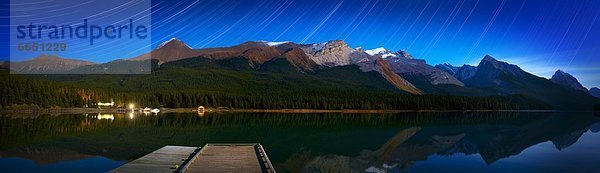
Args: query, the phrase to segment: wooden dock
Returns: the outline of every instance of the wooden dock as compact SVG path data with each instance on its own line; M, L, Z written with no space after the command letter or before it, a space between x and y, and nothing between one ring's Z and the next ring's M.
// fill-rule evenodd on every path
M275 171L262 145L255 143L249 144L207 144L201 147L166 146L147 155L126 164L110 172L186 172L193 173L216 172L229 172L274 173Z
M112 172L142 172L146 173L173 172L177 171L182 164L187 160L193 157L193 153L197 153L198 147L174 146L166 146L153 152L126 164L111 171Z

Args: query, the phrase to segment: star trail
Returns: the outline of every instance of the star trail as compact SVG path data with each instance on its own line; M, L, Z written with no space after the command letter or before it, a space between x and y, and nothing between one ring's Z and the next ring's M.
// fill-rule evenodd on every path
M525 70L540 76L549 77L559 68L574 75L587 87L600 86L600 63L597 55L600 51L600 25L597 24L600 6L600 1L590 0L445 0L333 0L329 1L305 0L189 0L185 1L153 0L152 5L152 49L164 41L174 37L178 38L194 48L216 47L236 45L248 41L266 40L271 41L290 41L298 43L313 43L339 39L345 40L351 47L361 47L368 49L383 47L392 50L406 50L418 58L425 59L430 64L449 63L455 65L469 64L476 65L484 55L489 54L503 61L519 65ZM3 0L0 17L2 42L1 59L8 59L9 7L7 0Z

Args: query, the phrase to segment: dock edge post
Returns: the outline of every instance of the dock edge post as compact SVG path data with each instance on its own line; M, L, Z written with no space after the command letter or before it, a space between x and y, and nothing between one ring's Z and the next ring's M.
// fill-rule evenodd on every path
M276 173L276 172L273 166L266 153L266 152L263 147L260 143L257 143L256 145L258 148L260 153L260 157L262 157L262 159L261 159L263 163L262 164L266 166L266 172L269 172Z
M204 147L198 147L194 152L190 154L190 157L184 161L182 165L175 171L173 172L176 173L184 173L185 171L193 161L194 160L199 156L201 151Z

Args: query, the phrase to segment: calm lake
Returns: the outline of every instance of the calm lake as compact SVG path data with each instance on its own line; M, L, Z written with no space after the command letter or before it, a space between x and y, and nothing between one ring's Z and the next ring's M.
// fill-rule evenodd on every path
M600 172L600 116L592 113L526 113L504 112L469 112L465 113L413 113L391 114L298 114L252 113L163 114L155 115L133 114L25 115L0 116L0 172L106 172L167 145L201 146L207 143L261 143L266 151L278 172L505 172Z

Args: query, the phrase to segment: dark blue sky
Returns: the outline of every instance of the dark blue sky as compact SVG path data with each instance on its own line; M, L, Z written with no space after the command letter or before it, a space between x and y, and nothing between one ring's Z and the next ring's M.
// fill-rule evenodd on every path
M363 47L367 49L385 47L391 50L407 50L416 57L426 59L430 65L447 62L455 65L476 64L485 54L489 54L501 60L516 64L528 71L541 76L550 77L554 71L560 68L576 76L586 87L600 86L600 63L597 56L600 52L600 27L598 23L600 11L600 1L594 0L326 0L192 0L186 1L154 0L152 11L152 47L175 36L195 48L229 46L252 40L289 41L300 43L324 42L329 40L340 39L344 40L353 47ZM7 4L2 3L2 38L7 38ZM8 41L3 40L2 48L6 51ZM9 55L3 51L2 58Z

